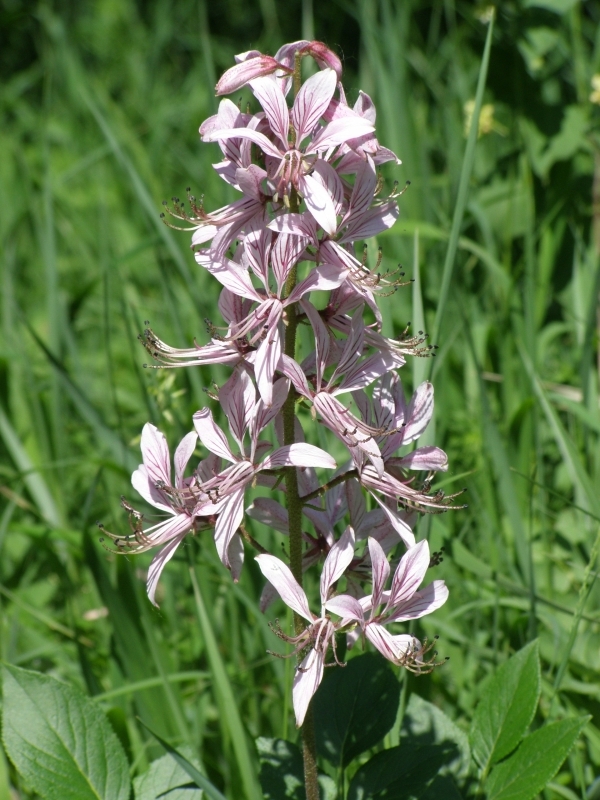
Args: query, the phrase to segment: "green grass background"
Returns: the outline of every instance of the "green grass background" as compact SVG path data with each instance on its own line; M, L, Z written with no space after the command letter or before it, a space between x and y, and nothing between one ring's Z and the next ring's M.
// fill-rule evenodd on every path
M256 770L252 739L258 735L295 737L290 706L291 665L265 654L275 641L256 605L262 582L251 562L236 587L218 561L210 536L188 540L164 572L159 612L144 597L144 572L150 557L118 558L100 547L96 521L123 532L127 523L118 498L135 499L128 477L138 463L140 427L150 419L174 442L190 428L190 415L209 401L202 390L227 372L143 370L147 356L135 338L148 319L161 338L178 347L206 341L203 318L219 323L216 284L194 264L187 235L170 231L159 219L161 201L190 187L212 210L234 198L209 166L220 158L217 146L200 144L197 127L217 106L212 87L235 53L254 48L273 53L282 42L317 37L341 54L350 101L362 87L377 103L379 141L397 151L404 165L384 168L386 182L411 180L396 227L379 238L387 268L401 262L414 283L382 301L388 335L398 334L408 323L436 334L437 358L411 360L401 373L407 389L431 375L436 391L436 416L426 436L449 452L450 471L434 484L448 492L467 486L468 509L422 519L418 532L447 553L437 572L450 586L449 602L418 628L420 635L441 634L439 650L451 663L426 678L408 678L408 688L435 702L466 730L486 676L513 651L540 637L544 688L536 723L569 714L592 713L581 740L543 797L581 798L600 772L600 592L597 583L600 506L599 308L600 272L600 105L590 101L592 75L600 71L600 5L569 0L504 0L498 6L480 120L494 119L467 148L464 105L475 97L486 35L486 4L448 0L287 1L97 0L88 3L5 0L0 11L0 281L0 657L10 663L49 673L82 687L109 711L138 775L161 753L136 716L173 743L192 745L209 777L230 797L242 797ZM30 796L10 767L9 778L23 798Z

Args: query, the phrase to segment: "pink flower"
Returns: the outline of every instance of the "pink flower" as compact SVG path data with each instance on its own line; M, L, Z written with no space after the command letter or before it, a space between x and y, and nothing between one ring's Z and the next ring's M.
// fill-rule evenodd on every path
M196 478L183 478L184 471L196 445L197 435L194 431L187 434L176 449L174 457L175 479L172 483L169 451L165 437L154 425L147 423L142 430L141 445L143 462L133 474L131 480L133 487L152 506L168 514L169 518L146 529L142 526L143 516L126 503L122 503L129 512L134 532L126 537L108 533L122 552L141 553L157 546L162 546L149 567L147 582L147 591L150 601L156 606L155 593L159 579L164 567L173 556L180 543L188 533L212 527L215 521L214 515L200 519L193 513L197 503ZM210 463L204 462L199 473L210 471Z
M258 441L258 435L279 413L288 393L288 380L278 380L273 391L273 403L268 407L262 399L256 400L255 388L245 372L237 371L219 393L220 402L228 420L231 433L239 447L240 456L233 452L222 429L215 423L209 409L198 410L193 418L195 428L202 443L214 455L230 463L230 465L200 486L200 496L193 513L198 516L217 516L215 524L215 542L220 559L232 572L235 579L239 576L243 555L240 542L233 561L230 550L232 542L239 540L238 528L243 519L245 490L258 479L261 471L290 466L335 469L337 463L328 453L313 445L298 443L283 446L263 458L262 453L271 447L270 443ZM249 446L244 445L247 433L250 439Z
M273 76L261 77L251 81L252 90L263 107L274 141L263 133L251 128L226 127L221 130L210 130L202 136L205 141L220 141L231 139L247 139L259 146L265 155L268 179L275 187L275 199L288 197L293 187L305 201L308 209L314 218L329 235L336 233L336 208L328 185L329 181L337 182L332 168L325 162L316 170L317 160L351 138L372 132L373 126L366 118L338 119L320 128L318 124L329 105L336 87L336 72L328 68L317 73L305 82L296 97L291 111L287 105L284 91ZM310 136L310 141L302 148L302 143Z
M269 554L255 557L263 574L274 587L281 598L295 613L307 620L309 624L299 636L291 637L279 632L280 637L296 646L291 656L310 648L297 669L293 684L293 702L297 727L302 725L308 706L322 679L326 656L331 643L334 649L334 660L339 664L335 655L335 634L340 625L331 621L325 610L332 587L345 571L354 556L354 533L349 526L340 539L331 549L324 563L320 583L321 611L320 616L313 614L310 610L306 594L293 576L289 568L279 559Z
M383 591L390 573L390 567L383 550L375 539L369 538L368 543L373 572L372 595L357 599L349 595L339 595L325 602L325 608L342 618L341 627L356 622L364 636L389 660L398 666L404 666L416 672L427 671L434 665L433 661L424 661L423 656L426 651L418 640L408 634L392 635L385 626L392 623L417 619L432 612L444 604L448 596L448 591L444 581L434 581L422 590L417 591L431 562L428 543L425 539L408 550L401 560L395 572L390 590Z

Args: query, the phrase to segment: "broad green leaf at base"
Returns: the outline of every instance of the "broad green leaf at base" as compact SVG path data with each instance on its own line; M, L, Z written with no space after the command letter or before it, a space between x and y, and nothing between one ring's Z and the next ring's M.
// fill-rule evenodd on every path
M46 675L6 665L3 670L3 739L7 753L21 776L44 800L129 800L130 782L128 764L123 750L106 717L96 704L74 688Z

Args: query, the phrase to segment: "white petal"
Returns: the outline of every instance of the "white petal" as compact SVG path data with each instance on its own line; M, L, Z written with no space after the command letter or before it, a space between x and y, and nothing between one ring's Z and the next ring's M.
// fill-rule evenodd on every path
M285 563L274 556L262 554L255 558L264 576L275 588L283 601L298 614L312 623L313 619L304 590L300 586Z

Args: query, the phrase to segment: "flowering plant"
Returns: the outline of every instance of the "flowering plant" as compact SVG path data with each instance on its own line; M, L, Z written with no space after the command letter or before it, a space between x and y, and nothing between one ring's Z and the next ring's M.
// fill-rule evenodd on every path
M378 164L401 161L375 138L375 107L364 92L351 108L342 89L340 59L322 43L301 41L285 45L272 57L253 51L241 54L217 84L217 95L229 94L248 84L261 109L244 112L228 99L199 127L202 141L218 143L223 157L214 167L242 198L212 213L189 194L189 209L176 199L168 213L189 225L196 262L222 285L218 306L227 326L223 335L210 323L211 342L183 350L169 347L148 328L142 338L149 353L162 366L225 364L233 374L214 396L229 424L229 437L206 407L194 413L193 428L175 449L173 480L166 437L147 423L141 441L143 463L132 475L132 485L145 501L169 516L148 528L141 513L125 502L133 532L125 536L111 534L119 550L136 553L159 547L148 572L147 595L156 604L160 575L186 534L212 529L219 558L236 581L241 574L246 546L259 550L256 560L268 583L262 596L263 609L278 596L294 611L294 634L273 627L298 659L292 692L296 721L303 731L306 797L318 798L316 759L310 707L332 650L334 665L344 666L335 644L342 637L349 648L360 638L371 643L391 663L422 674L438 664L429 647L407 632L394 632L387 627L428 614L446 602L448 591L440 579L418 589L432 560L426 540L416 543L412 527L418 512L444 510L452 499L430 491L430 476L448 468L445 452L433 446L396 453L419 438L433 414L433 387L426 381L407 404L398 372L408 357L430 355L424 336L385 338L376 296L397 290L403 274L381 272L367 267L366 251L357 256L358 242L390 228L398 217L397 186L385 197ZM245 529L244 514L289 537L289 565L268 551ZM307 442L297 411L304 406L339 442L330 448L342 456L340 467L328 451ZM321 562L319 615L313 613L302 585L304 571ZM271 496L248 501L249 491L257 485L284 493L284 504ZM302 84L301 60L312 55L320 70ZM404 552L396 566L390 590L384 589L391 570L387 555L397 547ZM310 346L301 354L297 334L300 325L309 332ZM199 442L206 454L185 476ZM426 471L426 481L418 486L409 472ZM326 303L315 301L316 291L329 293ZM263 436L271 428L279 446Z

